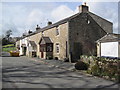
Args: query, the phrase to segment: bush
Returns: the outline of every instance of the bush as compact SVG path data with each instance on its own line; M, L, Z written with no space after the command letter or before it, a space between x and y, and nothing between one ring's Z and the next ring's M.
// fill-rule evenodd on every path
M88 64L83 62L84 61L78 61L75 65L75 69L80 70L87 70L89 66Z
M54 57L55 60L58 60L58 57Z
M100 75L100 69L98 65L93 65L95 66L91 67L91 71L93 75L98 76Z
M120 67L120 61L116 59L103 57L99 57L89 56L90 57L86 56L81 56L81 60L84 62L89 64L89 70L88 68L87 73L97 76L99 76L107 79L114 80L118 80L116 81L120 82L120 70L117 68L120 68L119 65Z

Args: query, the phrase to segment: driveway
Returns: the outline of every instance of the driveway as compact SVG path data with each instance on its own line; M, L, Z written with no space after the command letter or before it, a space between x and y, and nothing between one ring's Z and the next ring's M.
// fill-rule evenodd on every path
M114 82L106 80L99 78L94 77L85 75L80 72L76 72L61 68L55 66L51 64L44 63L43 60L37 59L36 60L32 58L22 57L3 57L2 62L3 65L2 70L2 84L3 88L103 88L118 88L118 85Z

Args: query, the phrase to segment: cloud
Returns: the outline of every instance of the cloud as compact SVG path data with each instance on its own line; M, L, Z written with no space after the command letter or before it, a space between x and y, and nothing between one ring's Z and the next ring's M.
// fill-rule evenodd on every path
M11 29L13 31L13 35L15 36L18 35L16 36L21 36L23 32L24 33L26 31L30 30L30 29L34 31L36 27L37 23L38 24L42 27L46 26L47 20L47 19L55 21L54 20L51 16L50 9L51 7L51 9L55 6L47 5L47 7L45 3L45 5L42 5L42 3L22 3L18 5L18 3L8 3L6 4L7 3L3 4L3 7L2 12L3 10L2 17L3 15L2 21L3 31L1 32L5 33L7 30ZM53 3L52 5L54 5ZM49 6L49 10L48 8Z
M118 33L118 3L116 2L96 2L98 1L94 2L89 2L88 0L87 4L89 7L90 11L96 14L97 15L101 16L103 18L108 20L113 23L113 31L114 33Z
M53 10L51 14L52 18L56 21L58 21L65 18L70 16L74 14L74 11L70 9L70 8L65 5L62 5Z
M98 0L95 2L89 2L89 0L85 0L82 2L83 5L85 1L86 1L88 6L89 6L90 12L92 12L101 17L108 20L109 21L113 23L113 31L114 33L118 33L118 9L117 2L99 2L99 0ZM77 6L75 10L71 10L70 8L65 5L62 5L53 10L51 14L52 18L54 18L56 22L57 21L63 19L72 15L78 13L79 9L78 11L78 7Z
M53 22L53 23L65 18L73 15L74 14L78 13L78 7L77 5L75 10L71 9L73 1L72 3L67 3L69 4L69 8L67 4L66 5L62 3L62 4L51 3L47 3L47 5L44 3L30 3L32 4L26 3L22 3L18 5L16 4L3 4L3 12L2 17L3 15L2 21L3 21L0 27L3 27L3 33L7 30L12 29L14 31L13 34L15 36L21 36L23 32L30 30L28 29L35 30L37 24L38 24L42 27L46 26L48 20ZM90 8L90 11L112 22L113 22L114 26L114 32L117 32L118 30L118 18L117 3L113 3L108 2L104 3L98 2L87 2L87 4Z
M17 35L15 34L20 35L19 33L20 31L19 32L18 28L23 27L23 30L21 32L25 31L24 30L24 26L26 25L24 25L26 18L27 14L26 16L26 8L22 6L12 5L8 5L4 4L6 5L3 5L2 11L3 9L2 18L2 28L3 26L2 31L4 34L7 30L11 29L13 32L13 36L14 34Z
M28 16L26 22L26 26L30 26L28 27L35 25L36 26L38 24L42 23L44 21L45 17L44 18L44 13L38 9L35 9L31 11Z

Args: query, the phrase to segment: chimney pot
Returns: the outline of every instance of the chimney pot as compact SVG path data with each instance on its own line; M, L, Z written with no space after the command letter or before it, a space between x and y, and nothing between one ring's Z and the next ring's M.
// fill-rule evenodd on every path
M84 3L85 5L80 5L79 8L79 12L82 13L87 13L89 11L89 7L87 5L86 7L86 3Z
M86 6L86 2L84 2L85 7Z
M36 30L36 31L40 29L39 25L37 25Z
M29 29L28 34L31 34L33 32L30 30Z
M48 20L48 25L51 25L53 23L49 21Z

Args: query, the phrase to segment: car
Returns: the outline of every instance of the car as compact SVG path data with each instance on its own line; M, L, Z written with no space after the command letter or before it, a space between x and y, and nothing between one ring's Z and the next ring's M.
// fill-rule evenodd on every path
M19 57L19 52L17 51L10 51L10 55L13 57Z

